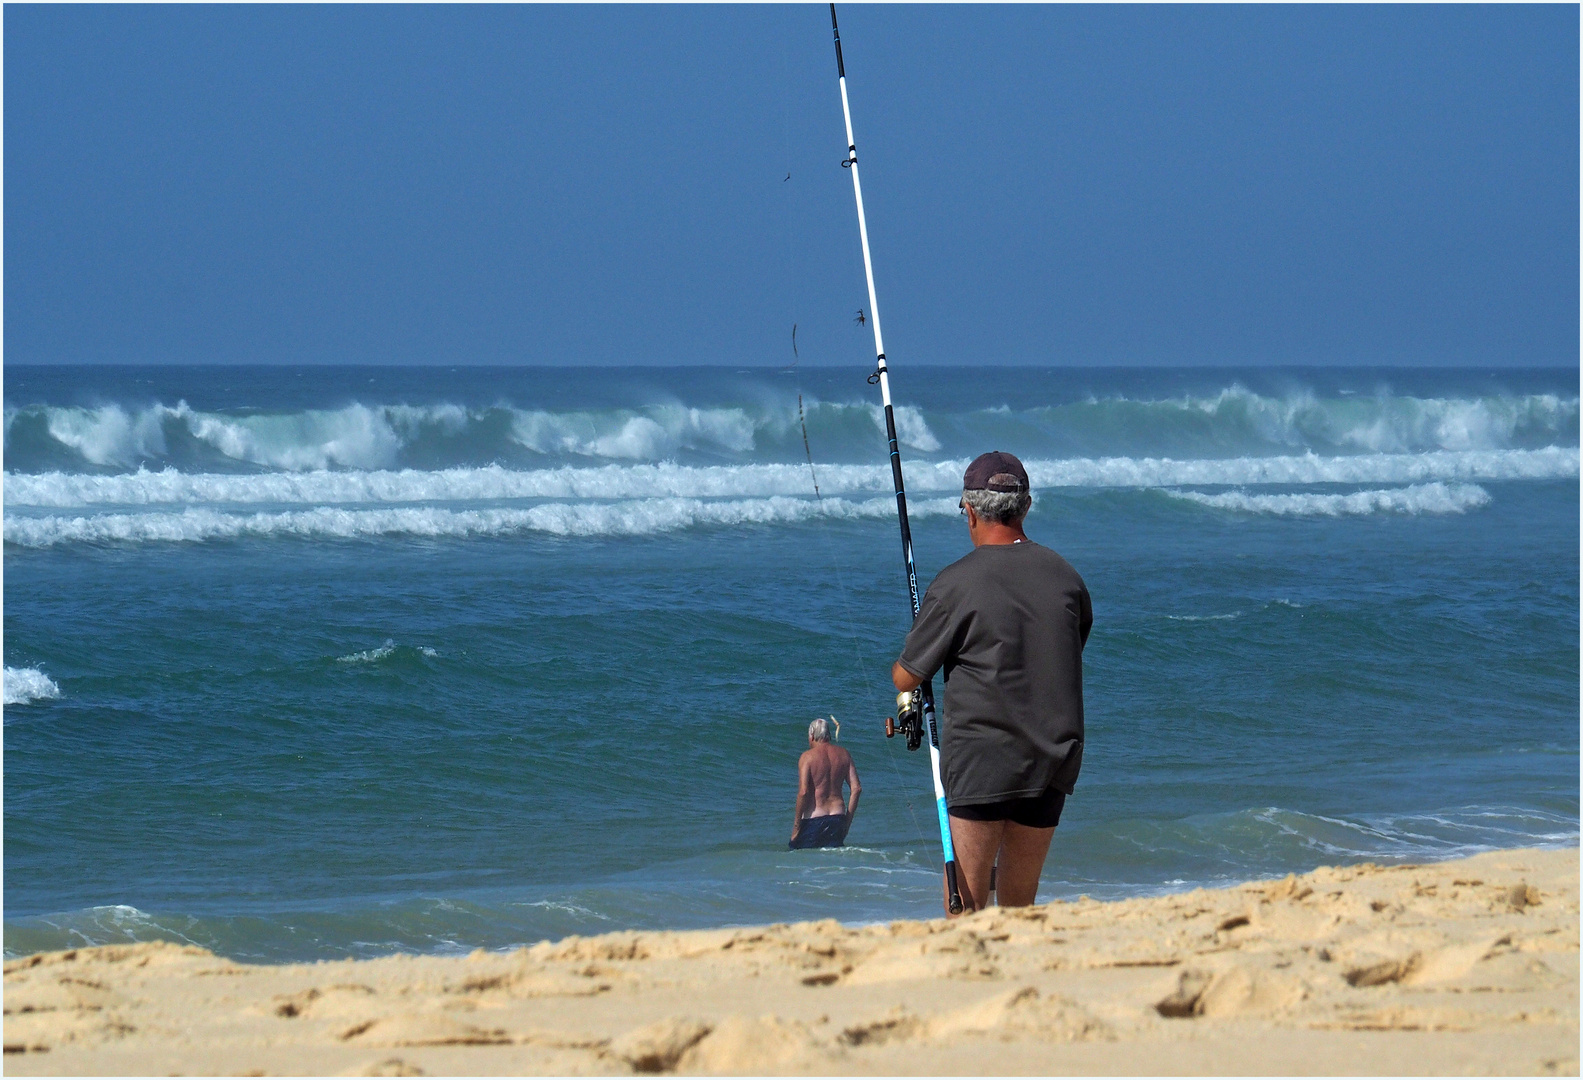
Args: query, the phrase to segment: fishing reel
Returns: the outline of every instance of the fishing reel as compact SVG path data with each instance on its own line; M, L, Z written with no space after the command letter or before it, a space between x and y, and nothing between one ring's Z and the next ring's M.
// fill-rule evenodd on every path
M896 700L897 717L887 717L885 724L885 734L888 739L899 733L905 736L908 751L916 751L921 744L923 733L923 699L921 690L915 690L898 693Z

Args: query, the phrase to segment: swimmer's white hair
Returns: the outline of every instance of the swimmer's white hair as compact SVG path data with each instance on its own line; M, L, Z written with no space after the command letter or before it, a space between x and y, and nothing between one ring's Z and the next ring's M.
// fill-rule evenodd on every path
M832 714L828 719L822 717L816 718L810 723L808 730L808 736L811 741L833 742L838 740L840 727L839 723Z

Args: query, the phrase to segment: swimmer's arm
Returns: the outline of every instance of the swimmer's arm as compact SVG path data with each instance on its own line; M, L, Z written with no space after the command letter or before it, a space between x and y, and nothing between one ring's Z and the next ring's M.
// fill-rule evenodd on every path
M850 795L846 809L849 829L852 819L854 818L862 788L855 764L848 755L847 782L850 788Z

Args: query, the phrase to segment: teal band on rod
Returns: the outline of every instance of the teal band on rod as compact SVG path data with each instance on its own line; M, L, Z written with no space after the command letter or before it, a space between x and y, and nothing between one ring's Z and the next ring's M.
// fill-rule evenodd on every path
M946 799L942 796L937 798L937 807L940 824L944 858L945 863L954 862L954 851L948 818Z

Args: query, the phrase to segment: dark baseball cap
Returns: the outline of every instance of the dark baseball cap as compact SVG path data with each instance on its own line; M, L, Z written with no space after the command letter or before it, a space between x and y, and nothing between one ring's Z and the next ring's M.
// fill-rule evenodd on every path
M1014 455L1001 451L994 451L980 455L970 464L965 472L963 486L965 490L985 490L1022 493L1029 491L1029 478L1021 462Z

